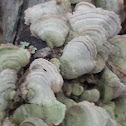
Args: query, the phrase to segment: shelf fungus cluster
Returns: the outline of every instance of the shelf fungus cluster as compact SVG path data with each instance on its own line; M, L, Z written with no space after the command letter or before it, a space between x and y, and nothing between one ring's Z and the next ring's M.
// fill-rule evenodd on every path
M27 100L28 104L29 102L30 104L21 105L20 107L16 109L12 117L13 121L19 124L22 121L28 117L34 117L36 116L43 119L45 121L49 123L52 123L57 125L61 123L64 118L65 113L66 109L65 105L56 100L56 98L54 94L55 93L60 91L63 83L63 80L61 76L54 65L48 61L40 58L41 59L36 59L35 62L34 60L30 66L28 75L26 76L26 80L21 85L21 92L23 99ZM22 117L22 118L19 117L23 116Z
M0 67L0 71L2 71L7 68L13 69L14 70L18 72L21 68L26 66L29 62L30 58L30 53L28 51L21 48L19 48L11 44L2 44L0 47L0 65L1 63Z
M46 42L50 51L47 52L49 56L47 59L40 56L35 59L31 58L29 50L10 44L5 44L0 46L0 122L0 126L75 126L126 126L126 63L126 35L118 35L121 29L121 21L124 20L122 15L123 9L121 11L121 6L123 6L123 0L71 0L54 0L39 4L29 8L24 12L25 24L29 26L32 35ZM32 63L30 59L33 59Z
M114 12L120 16L122 22L123 21L125 20L124 4L124 0L94 0L94 4L98 7L100 7L106 10L114 11Z

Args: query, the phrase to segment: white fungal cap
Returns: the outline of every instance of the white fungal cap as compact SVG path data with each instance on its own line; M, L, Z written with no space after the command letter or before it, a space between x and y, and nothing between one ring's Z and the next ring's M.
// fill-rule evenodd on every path
M0 73L0 121L2 121L6 113L6 110L8 106L9 101L13 99L15 92L15 87L16 89L15 85L17 80L17 75L15 71L8 69L6 69L1 72Z
M85 30L85 26L90 25L92 27L94 25L99 25L105 29L105 34L107 38L107 39L112 37L116 35L120 32L121 28L121 23L119 18L118 15L117 15L113 12L101 9L102 8L88 8L90 9L85 9L85 11L77 11L72 13L74 14L68 13L67 12L67 17L69 21L71 28L78 33L82 33L83 30ZM78 7L79 9L79 4ZM80 5L81 7L81 4Z
M24 83L26 86L26 90L28 90L28 96L27 94L28 100L31 103L39 104L43 104L47 103L51 101L55 101L56 99L54 93L55 92L59 92L61 89L63 82L63 80L61 76L57 70L57 69L53 64L46 60L41 58L39 59L34 60L30 66L29 70L29 74L28 74Z
M86 2L78 2L80 3L76 4L75 9L75 11L82 11L80 12L87 10L87 9L96 8L93 4Z
M38 37L44 41L46 41L49 47L53 48L54 47L59 47L63 45L65 41L69 31L69 28L67 23L67 19L64 17L60 15L50 14L46 14L44 15L40 18L40 19L33 23L30 27L31 32L33 36Z
M30 8L26 9L24 13L25 13L25 18L24 16L25 20L25 24L29 25L30 24L36 21L44 14L63 14L63 16L66 12L66 8L67 9L65 5L63 4L65 3L62 3L58 5L56 1L57 0L53 0L51 1L50 1L36 5Z
M94 69L95 65L95 61L96 55L97 54L96 47L92 39L88 36L81 36L77 37L70 41L66 46L63 51L63 54L60 59L61 63L61 73L64 78L70 79L74 79L82 75L90 72Z
M66 114L65 122L65 126L71 126L71 123L73 123L72 126L93 126L91 125L96 126L117 126L115 121L111 119L109 115L106 110L100 107L95 106L94 104L86 101L82 101L84 102L81 102L69 108Z

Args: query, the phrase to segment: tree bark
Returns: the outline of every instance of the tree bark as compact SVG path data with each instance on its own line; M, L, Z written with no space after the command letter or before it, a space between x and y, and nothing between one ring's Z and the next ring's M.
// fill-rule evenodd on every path
M36 38L32 36L31 35L29 28L29 26L26 26L24 23L24 12L28 7L32 7L34 5L44 2L49 1L47 0L2 0L2 1L0 0L1 1L0 5L2 5L2 12L3 14L2 19L3 23L4 39L4 43L12 43L16 45L18 45L21 41L25 42L24 41L28 42L32 45L33 45L39 49L45 47L46 45L46 43L41 40Z
M126 18L125 20L122 24L122 29L120 33L121 34L126 34ZM124 0L124 6L125 18L126 16L126 0Z
M20 17L21 8L23 4L23 0L3 0L2 3L2 9L3 17L2 15L3 21L3 27L5 42L8 42L13 43L15 38L18 26L18 24Z

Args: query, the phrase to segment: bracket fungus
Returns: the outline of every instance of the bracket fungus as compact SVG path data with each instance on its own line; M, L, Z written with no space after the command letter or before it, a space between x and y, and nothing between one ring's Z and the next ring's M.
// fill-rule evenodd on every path
M55 65L58 71L60 72L60 63L59 59L55 58L52 58L50 61L51 63Z
M36 5L30 8L29 8L26 10L25 10L24 14L25 12L25 24L29 25L30 24L31 24L36 21L41 17L42 17L43 14L59 14L63 15L62 14L64 15L67 11L70 12L71 12L71 7L69 3L70 2L68 2L65 0L64 1L62 0L60 4L56 3L59 1L57 0L58 1L54 0L52 0L50 1ZM66 4L64 3L67 2Z
M92 3L97 1L95 0L54 0L36 5L25 10L25 24L29 25L32 35L46 42L49 47L39 50L33 57L33 61L27 70L27 68L22 71L19 70L30 62L30 53L26 50L10 44L1 45L0 48L0 125L4 126L8 126L12 123L16 126L46 126L50 125L75 126L125 126L126 114L125 108L126 106L126 64L125 66L126 58L126 35L118 35L121 29L121 22L119 17L120 13L120 8L118 5L117 0L101 0L98 6L102 7L101 3L106 1L105 10L101 8L96 8ZM113 8L107 7L109 2L113 2ZM8 119L8 123L5 122L6 118ZM107 10L113 10L116 12L109 11ZM72 6L71 4L77 4Z
M99 48L98 47L98 51L97 56L95 60L96 60L96 64L95 69L91 72L94 73L98 73L102 71L105 67L106 66L106 62L107 62L112 51L112 45L108 42L107 41L103 44L104 45Z
M70 95L79 96L83 93L84 89L82 85L79 84L81 83L70 82L72 83L68 82L64 82L63 89L63 90L67 96L72 96Z
M126 47L126 35L118 35L116 36L112 37L114 38L109 39L109 41L112 45L112 50L110 55L109 56L108 62L108 66L111 70L111 71L117 75L121 81L122 83L126 84L126 77L125 79L126 75L126 71L125 73L126 69L126 65L125 64L126 58L125 49L126 51L125 45Z
M76 4L75 9L75 11L81 11L79 12L85 11L91 8L96 8L95 5L85 2L78 2L80 3Z
M70 41L65 47L63 51L63 54L60 59L61 65L61 73L64 78L69 79L74 79L82 75L90 72L94 69L95 65L95 61L96 53L97 53L95 45L91 38L87 36L79 36L81 37L77 37Z
M122 68L124 64L122 63L125 61L126 57L125 51L126 49L125 47L126 43L126 35L118 35L116 36L112 37L114 38L109 39L109 41L113 46L113 50L110 56L111 60L115 63L121 67L122 64Z
M126 120L126 108L125 110L126 106L126 97L124 94L124 96L119 98L115 100L115 117L116 121L121 125L119 126L125 126L126 122L125 118Z
M100 7L106 10L113 11L120 16L120 17L123 22L125 18L124 7L124 1L126 0L94 0L94 4L98 7Z
M22 126L49 126L47 124L43 122L44 121L36 117L32 117L30 118L29 118L24 121L19 125Z
M15 90L16 87L15 86L17 80L17 76L15 71L8 69L6 69L1 72L0 73L0 120L1 122L4 118L6 114L6 110L8 107L9 103L13 98L15 94L16 91Z
M76 5L76 11L72 13L67 13L67 18L73 31L74 31L81 35L82 36L77 37L73 39L66 45L64 49L63 54L60 59L61 63L61 73L64 78L69 79L74 79L84 74L89 73L96 67L95 65L96 53L99 52L99 48L103 46L109 38L113 37L113 36L118 34L121 28L121 23L119 18L115 13L107 11L102 9L89 7L87 3L81 2L80 3ZM88 6L84 11L81 10L81 6ZM82 41L84 41L85 41L86 46L87 50L82 45ZM98 69L98 73L99 72L104 68L104 64L99 71ZM90 41L88 42L83 39ZM90 43L90 45L90 46L89 47L88 43ZM83 48L83 52L82 49L79 48ZM92 44L93 48L91 46ZM103 56L102 56L103 58L105 57ZM93 27L93 32L92 30ZM101 35L98 34L100 33ZM107 60L103 61L104 62ZM76 53L75 51L76 49ZM89 53L89 57L88 55Z
M99 89L101 94L102 99L104 102L108 102L109 101L125 94L126 92L126 85L123 84L117 76L118 75L116 75L110 70L106 67L103 72L102 76L100 80L98 80Z
M103 27L101 28L105 30L105 33L104 34L106 35L107 39L112 37L116 35L120 32L121 28L121 23L119 18L114 12L101 9L102 8L88 8L86 9L84 10L86 11L77 11L76 9L75 13L74 11L72 15L72 13L67 13L67 17L69 21L71 28L79 34L82 34L83 32L84 29L85 31L85 26L87 26L87 25L91 27L95 25L99 25ZM78 6L81 6L80 2ZM79 7L78 8L79 10Z
M77 84L72 84L67 86L70 86L71 90L71 94L77 96L79 96L83 93L84 89L81 85Z
M57 125L62 122L63 118L64 120L65 112L66 108L64 104L63 104L58 101L57 100L54 94L55 93L60 91L63 83L63 80L57 69L53 64L46 60L41 58L33 61L31 65L30 64L29 72L24 83L22 83L21 87L22 97L28 101L29 105L26 104L26 106L21 106L18 108L16 110L13 115L12 120L13 118L14 122L20 123L20 121L24 121L21 119L21 120L19 119L22 112L22 117L23 115L25 120L25 115L33 116L36 116L36 110L40 108L40 115L38 113L37 115L39 118L41 117L45 122L52 123L56 125ZM34 105L34 110L32 106L32 105ZM29 111L26 110L29 109ZM23 112L20 111L23 110ZM33 111L32 112L28 112L31 111ZM26 107L29 106L28 108ZM44 115L41 114L43 113ZM31 113L31 115L29 114ZM31 107L31 110L30 109Z
M100 92L96 89L91 89L93 90L88 90L84 91L82 95L81 95L79 100L82 101L96 102L99 100L100 96Z
M66 105L67 109L76 104L77 103L73 100L69 98L64 95L63 91L60 91L60 92L56 94L56 96L58 100L59 101L64 104Z
M60 15L50 14L45 14L47 15L42 15L42 17L38 20L31 25L30 28L32 35L40 38L44 41L46 41L48 46L52 48L55 47L59 47L63 45L65 41L67 34L68 36L69 29L66 18Z
M0 47L0 65L1 63L0 67L0 71L5 70L3 69L9 68L14 70L18 72L22 67L24 67L29 63L30 59L30 54L26 49L18 48L18 47L11 44L2 44Z
M112 119L115 119L115 102L111 101L106 104L102 104L104 105L100 107L104 108L107 112L108 112Z
M83 2L92 3L93 3L93 0L71 0L69 1L73 4L76 4L83 1Z
M107 112L107 111L100 107L95 106L93 103L90 103L86 101L85 101L78 103L78 104L71 107L67 110L65 119L64 124L65 122L65 126L71 126L72 123L72 126L93 126L91 125L96 126L116 126L116 122L113 120L111 118Z

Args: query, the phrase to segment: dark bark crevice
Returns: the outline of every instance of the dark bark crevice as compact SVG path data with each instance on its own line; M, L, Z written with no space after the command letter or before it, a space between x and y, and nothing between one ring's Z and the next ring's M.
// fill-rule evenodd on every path
M15 42L18 36L19 32L19 30L21 22L21 18L23 14L24 1L21 6L19 8L18 12L18 16L19 18L17 22L17 26L16 33L14 39L13 44L15 44Z
M23 0L5 0L0 2L3 2L1 3L2 7L2 11L3 15L2 17L3 23L3 27L4 35L5 43L13 43L14 41L15 36L17 31L16 32L18 25L19 20L20 16L19 18L20 14L18 13L20 13L19 9L21 9L20 7L22 6L23 2Z
M29 26L25 25L24 22L24 12L28 7L32 7L32 6L46 1L44 0L24 0L22 11L22 15L21 15L19 28L17 32L17 37L16 35L15 43L13 44L17 45L20 44L21 40L23 42L25 41L30 43L30 45L32 45L36 47L38 48L36 49L40 49L43 48L47 46L46 43L39 39L32 36L31 35L30 31Z

